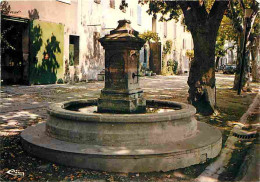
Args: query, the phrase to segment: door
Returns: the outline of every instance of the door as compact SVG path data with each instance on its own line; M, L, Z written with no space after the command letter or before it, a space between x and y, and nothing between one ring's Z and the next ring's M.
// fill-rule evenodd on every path
M29 46L28 21L24 21L23 19L20 19L9 17L2 16L2 32L3 38L1 42L1 60L2 58L1 67L1 77L3 84L27 84L28 82L29 50Z
M161 74L162 67L161 54L161 43L159 42L155 42L157 43L151 43L151 53L149 63L150 70L159 75L160 74Z

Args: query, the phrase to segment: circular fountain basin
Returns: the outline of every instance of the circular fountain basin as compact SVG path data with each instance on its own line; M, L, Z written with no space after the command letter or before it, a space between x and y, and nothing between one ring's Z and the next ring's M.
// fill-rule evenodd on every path
M97 100L79 100L60 103L51 105L48 110L49 116L46 125L45 123L30 127L23 131L21 135L24 148L30 153L37 156L51 161L70 166L115 172L137 172L166 171L181 168L200 163L206 162L207 159L216 157L219 153L221 149L222 138L220 131L204 123L197 122L194 116L196 111L194 107L186 104L166 101L151 100L147 100L147 113L126 114L106 113L96 113Z

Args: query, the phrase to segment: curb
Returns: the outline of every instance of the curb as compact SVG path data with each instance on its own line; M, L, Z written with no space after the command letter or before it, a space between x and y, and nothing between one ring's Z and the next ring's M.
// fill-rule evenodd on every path
M247 120L248 117L251 112L257 105L259 101L258 102L258 98L260 101L260 95L258 94L257 94L254 99L253 101L246 112L246 114L245 112L241 118L240 118L239 122L243 124L246 124Z
M235 127L234 126L230 133L225 144L225 146L222 150L219 157L218 156L217 160L212 163L208 166L206 168L195 180L197 182L215 182L219 181L218 178L221 173L225 170L225 166L228 164L230 159L231 159L233 150L235 149L235 143L240 140L239 139L233 136L233 131L237 128ZM259 98L259 94L257 94L254 99L253 101L248 108L248 109L239 120L242 124L246 124L247 120L248 117L251 112L257 105L260 97ZM242 177L240 174L239 178L243 178L243 177L246 173L245 171ZM249 164L250 163L246 164L241 164L247 166L248 168ZM243 168L243 170L248 170L244 168ZM249 153L250 152L246 153L249 154ZM251 160L247 161L250 162L250 161Z

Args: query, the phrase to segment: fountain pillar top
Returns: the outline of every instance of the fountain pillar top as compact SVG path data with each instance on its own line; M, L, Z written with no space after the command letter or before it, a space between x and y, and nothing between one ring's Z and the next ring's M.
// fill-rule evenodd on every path
M105 86L101 93L100 97L98 101L98 112L111 112L126 113L139 112L145 108L145 101L142 96L143 91L141 89L139 85L139 51L144 45L145 41L138 36L138 32L133 29L130 24L131 22L128 20L119 20L118 22L119 24L117 28L113 30L107 35L99 39L100 43L104 47L105 51Z
M123 19L125 20L120 20L119 19L117 28L109 32L111 33L107 35L102 38L99 39L99 41L104 48L105 50L112 49L129 49L140 50L143 46L145 42L145 41L138 36L139 33L132 28L131 26L131 22L128 20Z

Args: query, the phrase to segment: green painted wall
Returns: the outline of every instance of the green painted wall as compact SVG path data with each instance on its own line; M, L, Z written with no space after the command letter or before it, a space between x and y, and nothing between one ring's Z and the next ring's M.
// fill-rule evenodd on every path
M31 55L30 56L31 60L30 65L30 84L46 84L55 83L59 78L63 78L63 61L64 39L64 25L60 24L51 23L37 20L35 20L30 23L30 51Z

